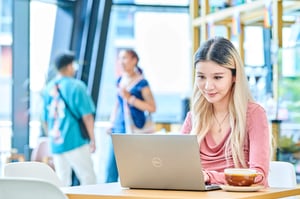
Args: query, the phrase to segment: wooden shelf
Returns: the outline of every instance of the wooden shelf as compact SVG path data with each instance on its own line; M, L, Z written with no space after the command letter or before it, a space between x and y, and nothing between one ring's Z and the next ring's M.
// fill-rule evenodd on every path
M192 26L200 26L204 23L213 22L211 23L216 23L230 21L231 23L231 20L235 13L239 12L241 14L255 10L263 8L265 4L264 1L256 1L258 2L253 2L237 6L233 7L226 8L221 10L219 10L213 13L211 13L205 16L201 16L194 19L192 24L194 25ZM202 5L202 6L206 6L205 5ZM207 6L209 6L210 5L206 5Z
M195 27L199 27L206 23L212 23L218 25L224 25L231 26L233 16L237 13L241 14L240 15L240 20L242 25L263 25L264 15L265 4L265 0L258 0L252 2L236 6L223 9L207 15L194 18L192 24ZM300 9L300 1L295 1L287 0L282 2L283 8L283 14L287 14L291 13ZM289 25L295 22L293 21L283 21L284 24ZM208 5L202 5L205 6L210 6Z
M201 6L199 6L199 0L192 0L191 7L191 14L193 30L193 40L194 38L193 47L194 52L198 48L202 40L206 40L213 35L209 35L209 25L218 25L225 26L227 29L226 37L230 39L232 35L232 20L236 14L239 14L240 32L237 36L238 43L237 47L243 60L244 60L244 30L245 26L264 26L264 17L266 4L266 0L258 0L243 4L219 10L213 13L208 12L210 9L209 0L201 0ZM300 10L300 0L271 0L272 2L271 6L272 12L272 27L270 27L273 37L273 41L280 49L282 46L282 28L285 26L289 26L295 22L293 18L288 20L283 16L290 15L299 10ZM275 82L277 77L274 77Z

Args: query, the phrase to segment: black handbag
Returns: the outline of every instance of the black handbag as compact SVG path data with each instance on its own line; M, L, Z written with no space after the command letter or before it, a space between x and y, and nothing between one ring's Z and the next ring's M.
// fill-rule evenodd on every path
M61 91L60 91L58 83L56 83L56 88L61 98L64 102L66 106L67 110L68 109L72 116L73 117L76 119L79 125L81 133L81 136L85 139L90 139L87 128L86 127L82 118L77 118L75 114L73 113L65 99L61 93Z

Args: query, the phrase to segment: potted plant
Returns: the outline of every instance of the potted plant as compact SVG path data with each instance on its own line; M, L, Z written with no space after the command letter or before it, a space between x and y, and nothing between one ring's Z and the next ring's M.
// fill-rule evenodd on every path
M291 162L292 163L296 163L297 160L295 159L300 155L298 155L300 152L300 147L299 143L294 141L293 136L294 135L288 136L284 135L279 137L278 142L277 148L278 150L278 160L283 161Z

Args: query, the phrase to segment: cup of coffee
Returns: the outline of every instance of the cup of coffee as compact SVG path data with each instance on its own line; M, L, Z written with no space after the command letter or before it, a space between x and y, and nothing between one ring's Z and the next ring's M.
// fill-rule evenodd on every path
M228 168L224 170L225 179L228 185L235 186L250 186L254 184L260 183L264 178L263 174L259 172L258 173L255 169L243 168Z

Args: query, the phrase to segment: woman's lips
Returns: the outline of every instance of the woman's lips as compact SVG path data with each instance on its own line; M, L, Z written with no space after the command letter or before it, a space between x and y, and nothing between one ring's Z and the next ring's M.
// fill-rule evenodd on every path
M212 98L216 96L218 94L216 93L206 93L206 96L210 98Z

